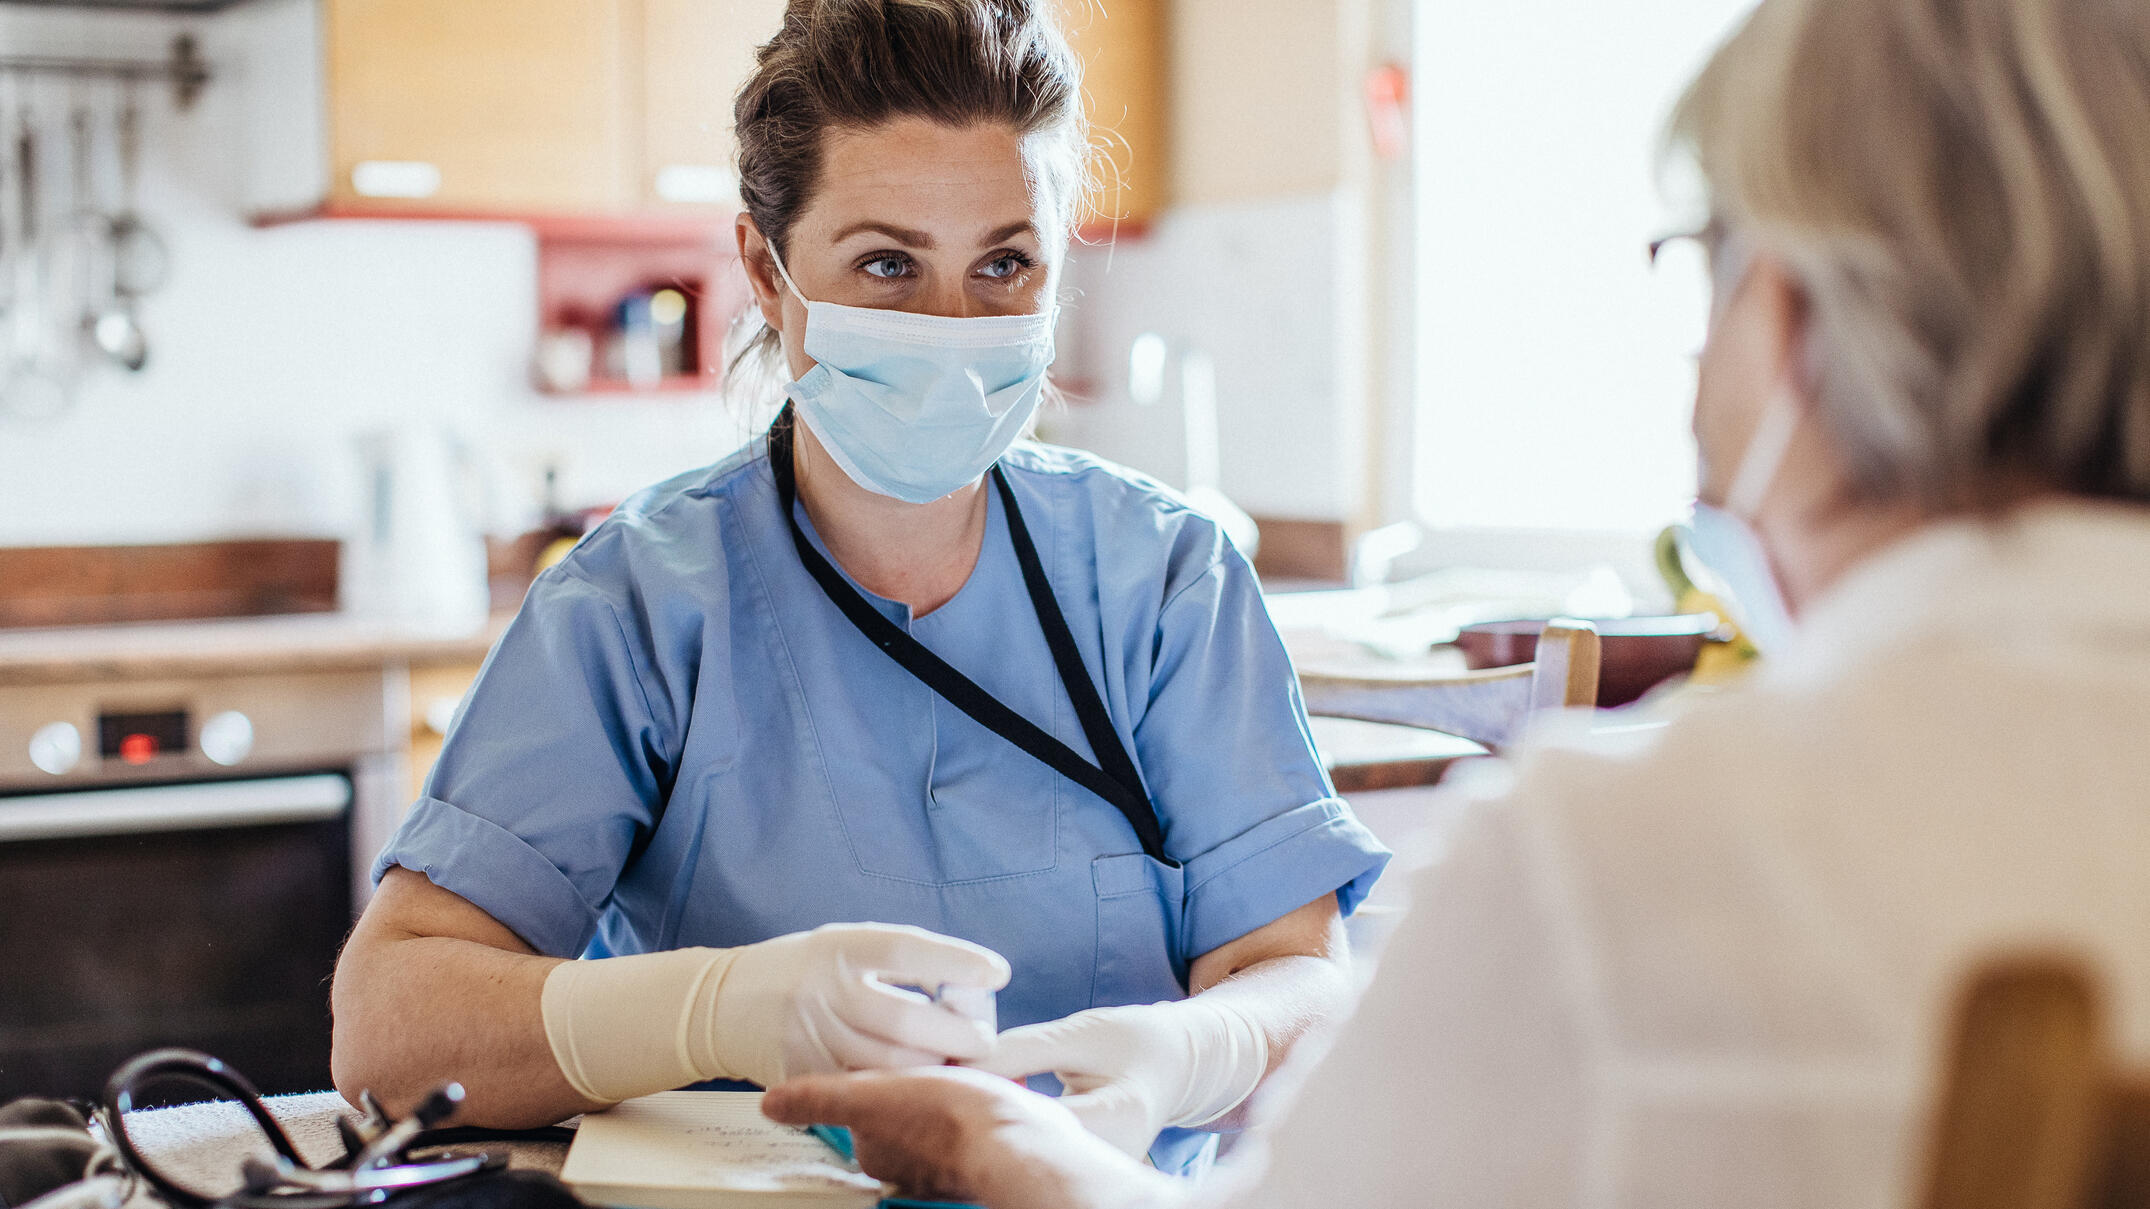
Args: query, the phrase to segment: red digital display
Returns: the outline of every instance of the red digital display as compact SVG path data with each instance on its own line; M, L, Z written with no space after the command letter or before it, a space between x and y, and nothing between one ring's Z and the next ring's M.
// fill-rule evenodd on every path
M101 713L98 718L99 754L105 760L116 759L130 766L146 765L162 758L187 752L190 746L190 730L187 713L183 709L166 711L116 712Z

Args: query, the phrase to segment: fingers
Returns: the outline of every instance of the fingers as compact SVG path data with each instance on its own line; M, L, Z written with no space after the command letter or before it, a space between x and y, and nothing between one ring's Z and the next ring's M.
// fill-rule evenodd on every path
M1141 1158L1155 1141L1159 1128L1147 1103L1135 1089L1126 1084L1115 1083L1088 1092L1060 1097L1060 1102L1092 1133L1130 1156Z
M847 971L832 992L834 1008L843 1019L860 1030L894 1044L935 1055L933 1065L948 1059L967 1061L983 1057L994 1048L994 1032L984 1023L966 1018L915 993L885 983L873 974Z
M785 1070L788 1075L833 1071L892 1069L941 1066L945 1058L935 1053L899 1045L856 1027L836 1013L831 1005L817 1005L806 1010L800 1019L794 1045L787 1044Z
M910 1121L926 1110L970 1109L1015 1097L1031 1097L1035 1094L958 1068L932 1068L924 1070L883 1070L810 1075L788 1080L763 1095L763 1112L772 1119L789 1124L819 1123L871 1128L877 1121Z
M888 982L933 988L945 982L995 991L1007 985L1011 971L1006 959L992 950L964 940L905 925L871 924L831 925L819 930L837 935L844 957L856 968L877 972Z
M791 1079L768 1091L761 1100L762 1112L772 1120L790 1125L824 1124L849 1126L877 1121L889 1110L901 1111L902 1084L890 1081L880 1071L857 1074L817 1074Z
M1062 1074L1091 1071L1107 1065L1111 1056L1103 1051L1095 1032L1081 1014L1059 1020L1012 1029L999 1035L988 1054L967 1064L977 1069L1014 1080L1045 1073Z
M843 1050L842 1065L854 1069L893 1065L937 1065L949 1060L973 1060L991 1051L994 1035L991 1027L953 1012L895 984L935 987L951 984L990 990L1006 985L1010 967L1000 955L982 946L905 925L870 924L834 925L817 931L835 947L836 977L826 990L830 1009L853 1036L828 1038L831 1050Z
M990 1194L1013 1178L1028 1187L1040 1157L1073 1153L1072 1164L1084 1162L1083 1147L1095 1145L1056 1102L980 1072L953 1067L809 1077L786 1082L763 1096L762 1111L774 1120L795 1125L822 1123L850 1128L860 1169L919 1197L1000 1204L1023 1198ZM1010 1144L1011 1132L1021 1136L1021 1144Z

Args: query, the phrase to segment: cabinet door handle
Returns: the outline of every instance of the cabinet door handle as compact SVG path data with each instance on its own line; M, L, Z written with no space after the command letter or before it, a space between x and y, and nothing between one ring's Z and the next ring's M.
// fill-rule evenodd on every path
M421 161L368 160L355 163L351 173L351 186L359 196L388 198L421 199L432 197L440 191L443 175L436 164Z
M340 774L324 774L273 779L95 790L0 799L0 842L227 828L325 820L344 815L352 801L352 783Z
M722 165L678 163L663 165L655 174L653 188L659 200L670 203L697 204L712 204L737 202L738 182L730 169Z

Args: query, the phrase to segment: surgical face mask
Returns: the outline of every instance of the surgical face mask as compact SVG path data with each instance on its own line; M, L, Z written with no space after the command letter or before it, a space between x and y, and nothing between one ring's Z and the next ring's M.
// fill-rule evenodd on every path
M1691 548L1697 559L1722 584L1737 622L1757 648L1765 653L1782 651L1796 627L1766 552L1752 524L1782 464L1800 421L1799 407L1788 391L1780 391L1770 402L1735 471L1722 507L1697 500L1693 507Z
M1034 315L946 317L810 301L799 290L772 245L770 251L785 284L807 309L803 349L818 365L784 387L799 416L845 473L863 488L907 502L924 503L946 496L979 478L1022 435L1039 405L1046 371L1053 358L1057 305Z

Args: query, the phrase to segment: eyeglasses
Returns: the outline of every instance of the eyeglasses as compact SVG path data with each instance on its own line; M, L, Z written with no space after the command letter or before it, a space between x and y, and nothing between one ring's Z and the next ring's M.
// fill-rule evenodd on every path
M1730 231L1715 216L1699 229L1666 235L1647 244L1648 261L1659 283L1659 304L1674 320L1687 350L1699 356L1715 317L1728 296L1730 284L1718 279L1727 264L1723 253Z
M1696 230L1671 233L1650 241L1647 247L1647 259L1653 268L1658 267L1668 249L1690 242L1700 250L1706 261L1713 264L1727 237L1727 227L1713 215L1702 227Z

